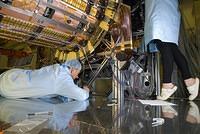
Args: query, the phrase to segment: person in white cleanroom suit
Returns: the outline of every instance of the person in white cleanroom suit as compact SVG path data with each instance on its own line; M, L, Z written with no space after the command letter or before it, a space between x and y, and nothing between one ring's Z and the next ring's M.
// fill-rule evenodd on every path
M73 80L77 78L78 78L78 73L79 75L81 69L81 65L79 61L77 60L69 60L62 64L56 64L44 67L40 69L35 70L13 69L9 70L5 72L0 75L0 95L5 97L8 98L34 98L51 97L55 97L56 95L60 95L71 99L82 100L86 100L89 96L89 89L86 85L82 88L81 88L76 85L75 84Z

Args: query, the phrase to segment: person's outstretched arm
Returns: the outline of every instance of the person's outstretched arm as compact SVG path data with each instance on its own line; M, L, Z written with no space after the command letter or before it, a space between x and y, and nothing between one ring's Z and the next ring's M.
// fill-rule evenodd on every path
M89 96L89 88L85 86L82 88L81 88L76 85L75 84L73 80L74 79L70 79L70 78L66 80L65 80L64 84L62 81L61 85L58 86L57 89L58 87L57 92L57 94L73 99L80 100L78 101L86 100Z

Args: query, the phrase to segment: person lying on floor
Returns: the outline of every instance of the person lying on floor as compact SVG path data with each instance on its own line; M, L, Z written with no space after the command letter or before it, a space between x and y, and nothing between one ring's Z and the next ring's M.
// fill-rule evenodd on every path
M77 60L69 60L62 64L55 64L38 69L34 70L14 69L13 69L6 71L0 75L0 95L7 98L13 98L11 99L22 98L32 98L53 97L59 95L70 98L70 99L81 100L86 100L89 96L89 89L86 85L82 88L81 88L76 85L73 80L77 78L78 78L78 74L80 73L81 67L81 63Z

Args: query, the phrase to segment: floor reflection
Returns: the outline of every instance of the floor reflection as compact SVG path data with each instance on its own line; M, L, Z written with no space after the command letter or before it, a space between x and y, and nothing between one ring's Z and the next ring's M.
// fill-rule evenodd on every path
M8 127L13 125L24 120L28 118L34 118L40 116L39 118L49 118L48 125L47 123L46 130L49 129L48 131L55 132L67 132L69 127L70 128L75 127L75 122L73 125L73 119L74 121L77 117L75 113L86 110L86 109L88 105L88 101L74 101L66 103L60 103L56 104L48 102L43 100L37 99L16 99L18 100L1 98L0 101L0 108L1 106L0 113L0 119L1 123L0 126L6 123ZM38 113L41 112L51 112L54 114L52 115L36 115L31 117L27 114L34 113ZM4 129L6 129L5 127L4 125Z
M156 106L142 105L139 101L135 100L126 100L123 106L114 105L108 106L108 102L105 98L97 97L84 102L78 101L66 102L64 103L57 99L52 100L28 99L11 100L3 98L0 99L0 130L4 130L28 118L27 116L29 113L46 112L52 112L53 114L48 116L48 123L38 131L38 134L104 134L181 134L199 134L200 130L200 115L199 111L200 103L199 101L194 101L172 100L169 102L175 103L175 106ZM164 124L152 125L154 118L164 118Z
M181 133L182 134L198 134L200 131L200 125L198 121L199 117L200 119L199 110L200 103L199 101L193 102L195 101L176 101L177 106L171 107L174 109L168 108L168 109L166 112L165 109L162 109L162 115L165 119L165 124L162 126L161 131L161 132L166 134L168 133L177 134Z

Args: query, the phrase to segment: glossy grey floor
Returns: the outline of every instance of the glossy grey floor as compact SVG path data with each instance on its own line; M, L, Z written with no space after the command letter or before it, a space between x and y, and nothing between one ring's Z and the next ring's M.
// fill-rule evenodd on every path
M24 132L36 134L200 134L200 114L199 109L200 105L200 101L172 100L169 102L175 103L175 106L153 106L145 105L141 104L138 100L127 100L121 105L111 104L113 105L108 105L108 101L104 98L100 97L96 97L87 101L83 101L63 102L57 99L21 99L15 100L0 98L0 132L4 130L7 134L11 133L15 134ZM163 124L158 122L157 124L153 125L152 124L154 118L161 118L165 120Z

